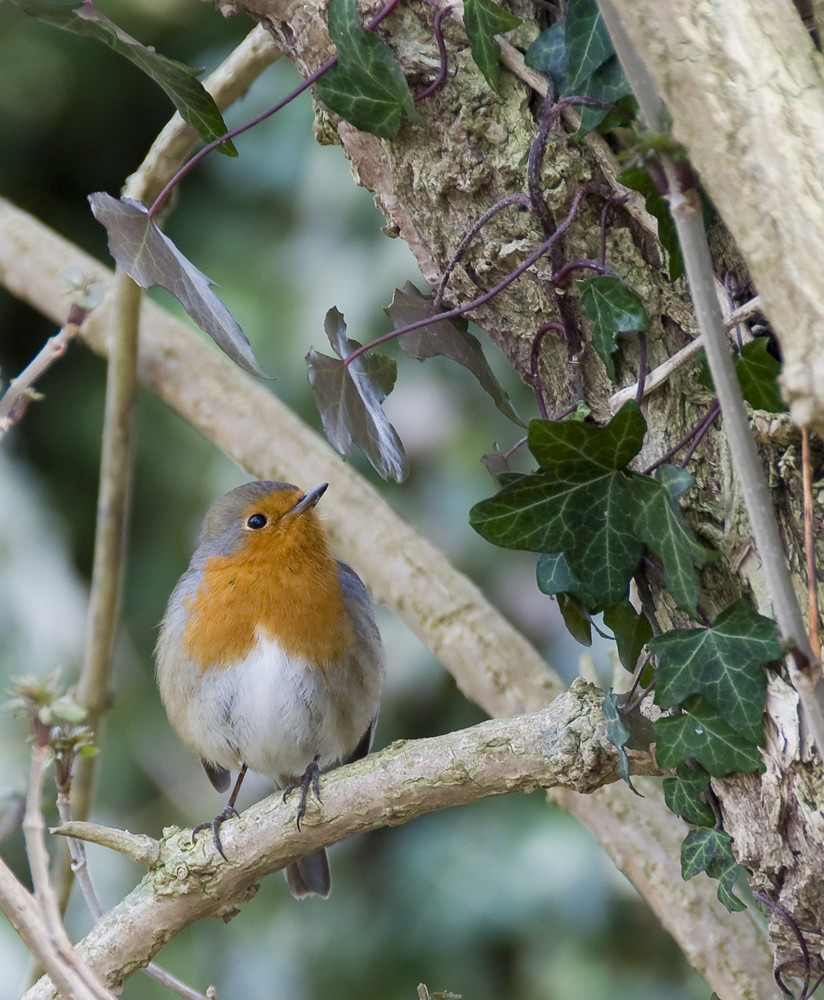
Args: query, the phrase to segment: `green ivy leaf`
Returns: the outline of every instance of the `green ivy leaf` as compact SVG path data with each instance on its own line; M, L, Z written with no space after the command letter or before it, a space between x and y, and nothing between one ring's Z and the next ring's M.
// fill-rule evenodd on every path
M640 794L633 785L630 777L629 760L625 749L631 735L618 704L619 696L610 691L603 700L602 707L606 722L606 735L608 740L618 751L618 769L620 777L624 780L633 792L640 797Z
M603 620L606 626L611 629L615 637L619 659L626 670L634 672L643 648L653 634L651 624L645 614L637 612L628 599L604 610Z
M474 506L470 512L470 524L489 541L502 546L548 553L563 551L571 568L598 606L614 605L625 597L629 580L643 554L643 545L633 532L633 503L622 468L640 450L646 424L635 402L627 402L608 425L600 427L587 423L534 420L530 423L528 439L530 449L541 465L540 473L522 476L505 486L497 495Z
M333 307L326 315L324 331L339 358L332 358L313 349L307 354L308 378L313 389L327 439L343 456L348 457L354 443L361 449L375 469L385 479L401 482L408 473L408 464L401 441L382 409L381 404L393 387L396 376L396 363L391 359L368 352L359 356L347 366L342 361L361 345L346 337L346 328L342 314Z
M443 356L456 362L471 372L502 413L519 426L525 426L515 410L510 398L495 376L486 359L479 340L468 332L466 319L459 318L454 320L441 320L400 335L398 340L403 351L410 357L419 361L436 356ZM417 321L435 316L438 311L434 306L434 296L424 296L411 282L407 282L402 290L396 289L391 304L384 310L392 321L395 330Z
M656 755L659 765L664 768L671 768L692 758L698 760L712 777L722 777L730 773L760 771L764 770L761 756L756 745L732 728L709 703L699 696L691 696L682 706L682 713L672 717L662 717L655 722L656 742Z
M569 594L559 593L557 597L558 606L566 627L572 637L581 644L588 647L592 645L592 617L586 606L577 598Z
M715 815L704 798L710 782L709 776L704 772L682 765L677 768L677 777L664 778L663 785L665 803L668 809L692 825L702 827L715 827Z
M199 81L195 72L183 64L165 57L138 42L96 9L89 0L83 2L57 3L50 0L13 0L25 13L47 23L79 35L97 39L131 62L162 88L184 120L208 143L224 135L228 130L214 100ZM224 154L237 157L237 150L230 140L217 147Z
M757 337L744 346L735 361L736 372L744 397L753 408L774 412L786 412L787 407L781 396L778 380L781 370L781 364L769 351L769 337Z
M638 331L647 331L649 327L648 315L641 300L620 278L611 276L601 276L579 283L581 304L592 325L593 331L592 345L605 367L610 380L615 381L615 369L611 354L617 349L616 334Z
M642 166L629 166L618 175L618 179L621 184L644 195L646 210L657 220L659 240L668 254L668 268L670 280L675 281L683 274L684 264L674 222L670 213L668 203L655 186L647 169Z
M337 63L316 82L317 95L324 104L359 129L382 138L394 137L400 128L404 112L414 121L420 121L410 89L389 45L378 35L364 28L357 15L356 0L331 0L328 11L329 32L337 50Z
M117 199L106 193L99 192L88 196L94 217L106 228L110 252L117 262L141 288L149 288L157 285L165 288L175 296L190 316L213 340L220 349L238 365L254 375L265 377L242 330L225 305L211 289L214 282L193 265L148 216L147 209L140 203L128 198Z
M579 89L594 72L614 54L612 44L597 5L597 0L568 0L565 24L565 37L569 60L569 80L566 90L570 94L579 92Z
M497 91L499 71L500 47L494 39L494 35L511 30L522 23L522 19L512 14L491 0L464 0L464 21L473 59L492 88Z
M587 607L593 604L592 596L580 579L571 568L563 552L557 553L545 553L540 555L536 569L537 586L542 593L552 596L561 593L566 593L576 598Z
M588 97L614 105L633 94L626 78L620 63L616 56L612 56L590 75L576 91L576 96ZM576 138L581 138L598 127L610 112L610 108L603 108L591 105L582 105L581 110L581 124L576 134Z
M747 909L745 905L732 891L740 870L732 852L732 838L723 830L702 828L689 832L682 845L681 854L682 878L686 881L704 870L709 877L720 880L717 892L718 899L731 912Z
M636 531L648 548L657 553L662 560L666 585L679 607L694 616L700 589L698 577L694 567L716 558L716 554L697 543L689 529L681 519L677 499L692 484L692 478L687 471L674 466L666 465L656 470L655 479L645 476L633 476L632 488L636 504Z
M759 743L762 737L762 720L766 696L766 679L763 668L764 664L781 656L782 649L778 627L774 622L753 612L743 598L724 610L710 627L672 631L651 639L648 647L659 656L655 693L655 703L666 708L680 703L691 694L701 694L730 726L752 743Z
M569 59L565 36L565 26L563 22L556 22L538 36L527 49L524 58L526 65L550 78L557 92L565 94L569 65Z

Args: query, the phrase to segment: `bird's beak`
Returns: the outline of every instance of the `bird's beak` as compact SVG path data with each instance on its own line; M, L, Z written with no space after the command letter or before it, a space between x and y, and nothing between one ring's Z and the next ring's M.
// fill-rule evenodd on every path
M318 486L304 495L295 505L292 509L290 513L297 514L314 507L328 488L328 483L323 483Z

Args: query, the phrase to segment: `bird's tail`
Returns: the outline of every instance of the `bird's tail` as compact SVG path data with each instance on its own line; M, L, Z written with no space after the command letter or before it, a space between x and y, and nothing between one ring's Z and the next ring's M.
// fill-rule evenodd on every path
M306 856L287 866L284 871L285 877L292 895L297 899L301 899L311 895L318 895L325 898L330 894L330 872L326 850L322 849Z

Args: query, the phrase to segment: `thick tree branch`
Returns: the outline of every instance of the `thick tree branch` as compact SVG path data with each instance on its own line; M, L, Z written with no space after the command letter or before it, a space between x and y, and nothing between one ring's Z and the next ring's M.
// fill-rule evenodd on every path
M821 268L824 251L824 75L821 59L790 0L750 0L746 3L707 3L697 0L669 6L653 0L612 0L625 30L643 59L672 117L674 135L687 149L691 161L744 256L780 342L784 361L782 380L795 422L824 431L824 283Z
M381 752L322 777L320 804L312 800L299 832L295 822L295 803L276 792L222 827L221 836L229 862L222 862L206 835L193 840L190 831L177 832L161 840L158 863L130 895L105 915L78 947L79 956L111 987L119 986L124 977L148 961L169 940L195 920L214 915L228 916L254 894L254 883L304 853L386 825L400 825L426 813L496 795L558 787L588 792L618 779L616 750L607 743L601 706L604 692L579 679L547 708L531 715L487 721L465 730L430 739L397 742ZM26 1000L44 1000L55 995L50 981L42 980L26 994ZM638 773L657 773L654 761L647 755L637 755L634 763Z

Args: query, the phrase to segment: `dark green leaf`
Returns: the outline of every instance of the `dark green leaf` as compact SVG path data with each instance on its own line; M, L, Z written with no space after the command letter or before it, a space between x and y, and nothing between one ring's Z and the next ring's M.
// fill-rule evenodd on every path
M104 192L88 196L94 216L107 229L109 249L115 260L141 288L161 285L178 299L192 318L236 364L253 374L266 377L256 360L247 339L229 311L210 288L214 283L191 263L149 218L145 207L130 199L116 199Z
M420 121L409 87L389 45L378 35L363 28L357 14L356 0L331 0L328 12L330 36L337 47L337 63L318 80L316 86L318 97L331 109L359 129L383 138L390 138L398 133L404 112L414 121Z
M681 518L677 499L693 481L687 471L673 466L666 465L657 469L654 480L647 476L633 475L632 486L633 496L636 501L636 529L643 542L662 559L667 587L681 609L695 616L700 586L694 566L715 558L715 554L698 544Z
M627 599L604 611L603 619L606 626L611 629L615 637L619 659L626 670L634 672L644 646L652 636L652 627L644 613L638 613Z
M619 101L631 95L632 92L619 61L614 55L596 69L589 78L584 81L582 86L576 89L575 96L582 96L617 105ZM611 109L584 104L581 108L581 124L576 134L576 138L581 138L599 126Z
M597 0L569 0L565 22L565 37L569 60L569 81L566 89L569 94L575 93L594 72L614 54L609 36L598 9Z
M542 466L540 473L522 476L505 486L497 495L476 505L470 513L470 524L488 541L507 547L565 554L568 564L591 596L595 606L613 605L625 598L629 580L643 552L643 544L633 532L633 500L627 488L628 477L620 470L640 449L646 424L635 402L627 403L609 424L603 427L579 422L531 421L528 446Z
M489 84L493 89L497 90L499 70L500 48L493 36L513 29L521 23L521 19L507 11L492 0L464 0L464 22L473 58Z
M65 30L102 42L135 65L163 89L184 120L193 127L206 142L210 142L225 134L228 130L214 100L197 79L197 74L187 66L163 56L139 43L96 9L92 2L55 3L50 0L13 0L25 13ZM216 148L227 155L236 156L238 152L230 140Z
M616 334L637 331L647 331L649 327L647 312L641 300L620 278L611 276L600 276L580 283L580 298L582 307L592 323L593 333L592 346L602 360L611 381L615 381L615 370L611 355L617 349Z
M401 441L382 409L381 404L394 385L397 365L391 359L367 351L346 366L342 361L361 345L346 337L346 328L342 314L334 308L328 311L325 321L326 334L338 358L329 357L312 349L306 356L309 382L313 389L327 439L338 452L348 458L353 444L358 446L383 479L401 481L408 475L408 464Z
M561 22L556 22L540 34L528 48L524 57L525 62L529 67L550 77L555 88L560 93L564 93L565 89L569 62L565 36L565 25Z
M550 596L562 593L567 593L578 599L584 606L593 607L593 601L592 596L575 573L571 570L565 555L561 552L540 555L536 569L537 584L540 591Z
M619 775L636 795L640 795L633 785L630 778L629 761L625 748L630 736L630 732L625 723L624 717L620 711L619 704L619 696L611 692L606 695L602 704L602 708L606 721L606 735L608 740L618 751L618 767Z
M651 639L649 646L659 656L659 667L656 676L655 702L665 708L679 703L692 694L701 694L728 724L752 743L759 743L762 737L762 719L766 695L766 681L763 664L780 656L782 649L777 625L771 620L755 614L744 599L734 603L719 615L711 627L672 631Z
M462 319L439 321L400 335L398 339L401 347L408 356L419 361L435 356L447 357L461 365L472 373L503 414L520 426L525 426L514 408L508 395L498 381L485 358L480 342L467 329L467 322ZM411 282L407 282L402 290L396 289L392 302L385 310L391 319L395 330L417 321L437 315L437 309L433 307L434 296L423 296Z
M657 761L662 768L671 768L694 757L713 777L722 777L730 773L762 771L764 766L756 744L741 735L725 722L711 705L699 696L691 696L683 705L683 712L676 716L659 718L655 723Z
M701 828L689 832L682 845L681 854L682 878L686 881L700 872L706 872L709 877L720 880L717 892L718 898L727 909L732 912L746 909L745 905L732 891L740 870L732 852L732 838L723 830Z
M785 412L787 407L782 398L778 382L782 364L769 352L769 337L757 337L743 347L735 363L736 372L744 397L753 408L774 412Z
M584 646L592 646L592 623L591 616L584 604L572 595L560 593L557 597L558 606L567 629L572 637Z
M704 772L682 765L677 768L677 777L664 778L663 785L665 802L668 808L687 822L695 826L710 827L715 826L715 816L705 799L705 794L709 786L709 775Z
M659 241L667 252L669 260L668 270L670 279L674 281L683 274L683 259L674 222L670 213L668 203L655 186L646 168L642 166L633 166L627 168L619 174L618 179L621 184L644 195L647 211L657 220Z

